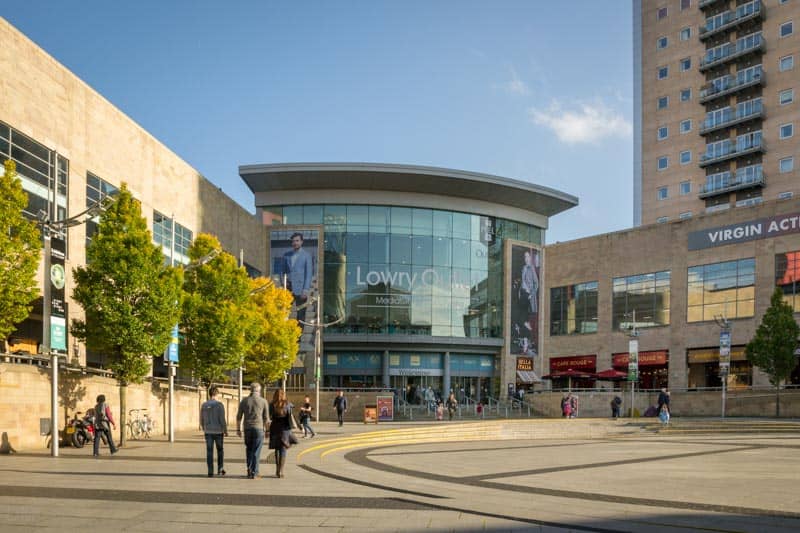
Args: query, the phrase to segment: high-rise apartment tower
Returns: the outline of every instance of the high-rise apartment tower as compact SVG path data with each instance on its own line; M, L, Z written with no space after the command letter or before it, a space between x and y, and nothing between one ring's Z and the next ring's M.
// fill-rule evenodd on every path
M800 31L794 32L794 20L800 25L800 0L633 0L634 33L634 225L669 221L709 212L747 206L764 201L784 199L800 194L800 130L795 135L794 126L800 127Z

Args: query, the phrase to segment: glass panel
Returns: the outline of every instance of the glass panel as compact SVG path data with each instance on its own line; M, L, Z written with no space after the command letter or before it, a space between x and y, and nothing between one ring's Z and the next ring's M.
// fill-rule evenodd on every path
M389 229L390 213L390 208L383 206L369 206L369 222L370 232L387 233Z
M351 262L363 262L365 263L370 261L369 246L369 237L367 233L348 233L346 245L348 263Z
M377 263L389 263L389 235L384 234L369 233L369 262L374 264Z
M308 206L303 206L303 224L323 224L323 206L319 205L312 205Z
M470 239L470 231L471 225L470 215L462 213L453 213L453 238L460 238L468 240Z
M412 214L413 227L412 229L414 235L424 235L428 236L432 235L433 227L433 211L429 209L420 209L414 208Z
M452 236L452 225L453 215L451 212L441 211L433 211L433 235L439 237L446 237L448 238Z
M471 263L470 265L472 269L481 269L483 270L488 269L488 250L486 245L478 241L472 241L471 246Z
M283 209L283 214L284 218L283 223L289 225L304 224L303 210L303 206L285 206Z
M347 211L346 206L340 205L326 205L324 208L323 224L324 222L327 231L329 227L335 231L343 231L347 221Z
M452 252L451 248L452 244L451 239L444 237L434 237L432 247L433 245L433 264L440 266L452 266Z
M432 237L428 236L423 236L415 235L412 240L412 263L415 265L432 265L432 252L433 254L432 245Z
M469 240L459 239L453 239L452 246L452 263L454 267L468 268L470 267L471 251L471 243Z
M410 234L411 232L412 212L410 208L392 207L391 210L391 233Z
M390 259L392 263L399 264L411 264L412 260L412 241L411 236L404 234L393 234L390 238Z
M369 207L359 205L357 206L347 206L347 220L348 232L367 232L369 225Z

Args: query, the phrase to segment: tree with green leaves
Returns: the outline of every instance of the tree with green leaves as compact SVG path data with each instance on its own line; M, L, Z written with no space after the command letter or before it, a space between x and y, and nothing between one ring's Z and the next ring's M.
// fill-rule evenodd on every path
M38 296L36 277L40 257L41 245L40 235L35 223L25 218L23 211L28 202L27 193L23 190L21 181L17 176L15 162L7 159L4 163L4 172L0 179L0 252L0 337L3 343L0 347L7 353L7 338L15 329L15 325L27 318L32 308L32 303Z
M170 341L172 328L180 319L181 302L182 270L166 265L161 248L154 244L139 203L123 183L116 199L100 218L98 229L86 250L87 265L73 269L76 284L72 295L85 311L85 320L73 319L71 326L72 334L86 342L87 348L108 354L109 365L120 387L120 445L124 446L126 438L127 388L128 383L141 383L151 370L153 356L163 353Z
M779 286L772 294L770 306L765 313L753 339L746 345L746 358L754 365L758 367L769 376L770 383L776 387L776 417L780 415L780 384L789 377L797 364L796 350L800 333L800 328L794 319L792 307L784 301L782 291Z
M254 339L258 324L251 309L249 299L251 288L250 280L244 268L238 266L235 258L230 253L222 252L219 241L213 235L199 234L187 252L191 261L196 262L216 251L216 255L212 260L186 268L184 279L183 317L180 325L182 334L181 364L190 370L205 385L223 380L227 371L239 368L245 355Z
M297 321L289 318L293 301L293 297L290 291L276 287L269 278L257 278L252 281L251 300L258 325L257 336L245 359L245 371L261 383L269 383L284 377L284 373L291 368L299 348L298 341L301 334Z

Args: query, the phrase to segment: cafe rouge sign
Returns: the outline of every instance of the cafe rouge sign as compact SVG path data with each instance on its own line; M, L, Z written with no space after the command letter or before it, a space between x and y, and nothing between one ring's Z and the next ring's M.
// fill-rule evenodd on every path
M642 351L638 352L638 366L655 366L667 364L668 356L668 351L664 350L657 351ZM612 354L612 367L627 367L629 362L629 354L628 352Z
M768 238L795 233L800 233L800 213L794 213L749 221L731 225L723 226L688 233L688 247L690 251Z
M550 367L551 371L558 371L571 369L576 370L583 370L594 371L596 364L596 355L587 355L583 356L550 358Z

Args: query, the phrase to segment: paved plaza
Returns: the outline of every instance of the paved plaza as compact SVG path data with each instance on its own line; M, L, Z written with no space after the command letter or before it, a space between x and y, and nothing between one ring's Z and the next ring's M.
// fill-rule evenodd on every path
M226 477L207 478L202 434L181 433L172 445L163 438L131 442L115 456L91 457L91 449L62 448L60 458L51 458L45 450L0 456L0 532L93 529L134 531L228 531L258 528L263 531L684 531L800 531L800 428L772 432L746 426L710 426L688 431L661 431L622 421L576 419L386 424L381 426L317 424L318 435L292 448L284 479L274 478L274 464L267 464L268 450L262 452L262 479L246 480L242 439L226 438Z

